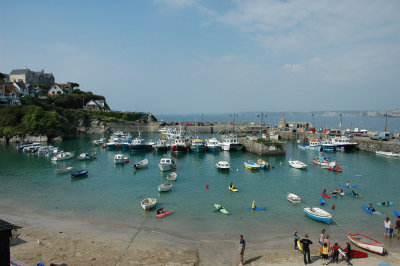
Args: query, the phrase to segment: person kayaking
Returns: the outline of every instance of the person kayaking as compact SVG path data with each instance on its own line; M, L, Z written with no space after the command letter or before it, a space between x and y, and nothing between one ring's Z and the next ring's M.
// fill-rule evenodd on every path
M344 193L344 190L342 189L340 189L339 193L342 194Z
M326 205L326 201L324 200L323 199L320 203L320 205L325 206Z
M326 194L326 190L328 189L324 188L323 192L321 193Z
M256 208L255 201L252 202L252 207L251 207L254 211Z
M389 205L391 204L388 202L382 202L380 203L382 206Z
M229 186L229 189L235 189L235 186L232 181Z
M157 210L157 215L164 213L166 212L162 209L165 207L162 207Z
M375 210L371 203L370 202L368 209L369 210L373 212L375 212Z
M333 210L335 210L335 204L333 204L332 207Z
M346 182L346 187L349 188L350 188L350 183L348 182Z
M353 190L351 190L353 194L353 196L358 197L360 197L360 195Z

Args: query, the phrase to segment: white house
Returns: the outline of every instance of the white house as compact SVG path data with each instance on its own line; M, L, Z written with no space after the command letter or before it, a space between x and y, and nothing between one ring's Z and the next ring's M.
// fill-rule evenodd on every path
M64 94L64 92L57 84L53 84L49 90L48 93L50 95L54 95L52 96L57 95Z
M86 104L86 108L90 110L104 110L105 106L104 100L92 100L90 101Z

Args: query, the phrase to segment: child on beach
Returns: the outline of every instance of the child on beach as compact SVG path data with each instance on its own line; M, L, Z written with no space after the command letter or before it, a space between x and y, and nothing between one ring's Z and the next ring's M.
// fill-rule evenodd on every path
M322 246L321 254L323 261L323 265L327 265L328 263L328 258L329 248L327 243L324 243L323 248Z
M294 231L294 249L297 250L298 250L298 246L297 243L300 238L298 237L297 232L298 231Z

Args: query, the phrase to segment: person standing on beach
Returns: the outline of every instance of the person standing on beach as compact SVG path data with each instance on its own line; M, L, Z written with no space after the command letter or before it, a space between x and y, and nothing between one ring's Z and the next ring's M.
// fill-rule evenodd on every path
M319 243L321 246L322 247L325 240L325 229L322 229L321 234L319 239Z
M301 245L302 243L303 249L304 263L307 264L307 260L308 258L308 263L311 263L310 254L310 250L309 246L313 244L313 242L312 241L308 239L308 234L305 234L305 238L301 240L300 241Z
M387 235L387 238L390 238L390 231L393 227L392 226L391 220L390 222L389 217L386 217L385 221L383 222L384 228L384 237L385 239Z
M239 249L240 263L239 265L243 266L244 254L246 244L244 239L243 236L244 235L240 235Z
M332 262L335 262L335 260L337 264L338 263L339 251L340 245L339 247L338 242L337 243L336 241L332 247L332 254L333 252L332 258Z
M298 234L297 236L297 231L295 231L294 234L294 249L297 250L298 250L298 246L297 243L299 239Z

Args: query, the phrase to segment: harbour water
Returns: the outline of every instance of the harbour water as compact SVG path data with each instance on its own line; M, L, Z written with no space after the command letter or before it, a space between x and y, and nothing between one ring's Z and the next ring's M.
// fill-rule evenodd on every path
M176 172L178 176L170 192L159 194L156 186L166 182L167 173L160 172L157 164L166 153L146 152L128 152L131 162L123 166L114 165L113 156L120 151L110 151L90 144L90 141L100 136L81 136L80 138L53 144L67 151L74 151L77 156L80 152L97 151L97 160L81 162L76 159L54 163L50 159L17 151L14 145L0 144L0 204L31 211L43 216L50 215L68 219L72 218L111 221L134 226L141 226L171 233L190 239L236 239L239 232L245 234L253 240L285 236L289 237L296 228L300 233L309 232L317 234L322 228L328 228L329 232L345 236L349 232L364 233L383 241L383 221L388 215L394 223L393 210L400 211L399 186L400 159L380 157L374 154L360 151L348 153L340 152L327 154L330 158L335 159L343 169L342 173L333 172L311 164L317 153L310 151L300 151L293 142L288 142L286 156L274 157L263 157L275 167L269 170L249 171L245 169L243 163L248 160L256 160L258 156L243 152L198 153L170 154L178 163ZM325 225L310 219L303 212L303 207L317 207L320 194L324 188L331 191L344 185L348 181L359 186L356 190L363 197L355 198L349 193L342 197L327 199L328 205L325 209L333 215L334 220L331 225ZM159 206L164 206L165 210L176 210L173 214L162 219L155 218L155 210L146 212L141 209L140 202L147 197L157 197ZM71 166L76 170L85 169L89 171L88 177L72 180L69 174L56 174L53 169ZM292 169L287 162L290 158L301 160L309 165L306 170ZM231 171L227 173L218 172L214 164L222 160L230 161ZM286 198L287 191L302 196L303 202L298 205L290 204ZM134 171L132 163L145 158L149 159L149 168ZM362 210L362 206L372 203L380 214L371 215ZM254 199L257 206L268 206L268 210L260 211L247 210ZM214 203L222 204L231 213L227 215L215 211ZM380 207L374 204L381 201L394 201L394 207ZM228 190L229 183L233 181L240 191L235 193ZM158 135L144 134L143 138L156 140ZM332 204L336 204L336 210L331 209Z

